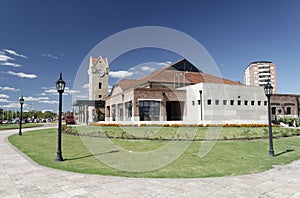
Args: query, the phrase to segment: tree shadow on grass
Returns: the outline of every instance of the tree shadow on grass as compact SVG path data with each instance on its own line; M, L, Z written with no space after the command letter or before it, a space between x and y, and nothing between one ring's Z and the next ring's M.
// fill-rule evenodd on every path
M106 154L119 152L119 150L114 150L112 151L107 152L103 153L95 154L94 155L92 154L79 157L76 157L68 159L64 159L64 161L78 160L81 159L95 156L99 155L103 155Z
M295 151L292 149L288 149L285 151L281 152L277 154L275 154L275 158L277 156L279 156L286 153Z

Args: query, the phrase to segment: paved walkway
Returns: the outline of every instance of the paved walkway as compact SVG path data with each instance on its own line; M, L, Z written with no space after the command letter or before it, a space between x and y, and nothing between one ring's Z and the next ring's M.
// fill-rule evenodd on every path
M217 178L183 179L144 179L113 177L81 174L62 171L48 168L37 165L14 148L9 144L6 138L10 135L17 132L17 130L12 130L8 131L0 131L0 197L51 197L55 198L62 197L300 197L300 160L294 162L285 166L278 166L268 171L262 173L249 175Z

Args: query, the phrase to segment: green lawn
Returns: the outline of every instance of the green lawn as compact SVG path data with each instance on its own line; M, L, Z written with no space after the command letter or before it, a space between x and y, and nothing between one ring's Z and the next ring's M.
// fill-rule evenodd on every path
M215 134L213 138L228 140L241 139L269 138L268 127L154 127L149 126L145 127L131 127L133 126L113 127L79 126L81 127L74 127L68 128L71 133L99 137L119 138L126 139L141 139L164 140L176 139L189 140L191 139L196 140L200 140L207 139L206 134L211 133ZM273 136L278 137L296 135L300 135L300 131L292 128L287 128L273 127Z
M274 165L286 164L291 162L300 158L300 137L298 136L279 138L274 139L274 147L276 156L271 158L268 154L268 139L250 140L237 140L217 141L211 151L201 159L198 155L199 149L205 143L202 141L193 141L186 151L172 163L162 168L156 170L145 172L130 172L118 170L110 167L101 162L97 157L105 157L109 158L119 153L119 150L110 150L110 152L103 152L92 154L87 149L84 143L89 143L96 142L95 146L104 146L107 142L108 138L90 137L83 138L79 136L69 135L63 134L63 144L62 148L65 161L61 162L55 162L57 143L57 129L46 129L23 133L23 136L14 135L9 137L9 141L19 149L39 164L46 166L70 171L93 174L124 176L129 177L189 178L225 176L228 175L239 175L260 172L269 169ZM152 151L160 148L169 143L169 141L157 140L131 140L112 138L109 140L122 149L139 152ZM234 133L243 135L242 128L224 128L220 135L221 139L224 135L231 137ZM171 127L166 127L155 133L162 137L162 133L173 132ZM101 130L120 132L120 128L114 128L109 127L103 128ZM163 159L163 154L160 159L156 159L150 158L140 163L148 164L154 160L158 161ZM135 130L148 131L147 133L154 129L147 127L140 127ZM202 129L196 132L197 137L204 137ZM257 130L264 134L264 128L253 128L253 130ZM93 151L92 144L87 146ZM98 133L93 127L94 133ZM137 163L134 160L130 163ZM185 141L178 141L183 143Z
M4 130L15 129L19 129L19 124L1 124L0 126L0 130ZM38 127L43 126L42 124L34 123L29 123L25 124L22 124L22 128L27 128Z

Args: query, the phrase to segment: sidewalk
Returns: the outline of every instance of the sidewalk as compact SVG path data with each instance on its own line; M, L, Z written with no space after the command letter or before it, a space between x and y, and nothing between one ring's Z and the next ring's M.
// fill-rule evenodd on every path
M17 133L17 129L8 131L0 131L0 197L51 197L55 198L62 197L300 197L300 160L294 162L285 166L277 166L271 170L261 173L256 174L230 177L212 178L186 179L147 179L114 177L82 174L67 172L48 168L37 165L14 148L9 144L6 138L12 134ZM24 131L34 129L24 129Z

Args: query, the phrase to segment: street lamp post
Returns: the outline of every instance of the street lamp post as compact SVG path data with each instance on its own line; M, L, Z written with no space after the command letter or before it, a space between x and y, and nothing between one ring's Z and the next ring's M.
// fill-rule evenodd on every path
M264 89L266 97L267 95L268 103L268 115L269 131L269 155L273 157L274 156L273 143L272 129L271 116L271 108L270 99L272 94L273 88L269 81L265 86Z
M19 135L22 135L22 121L23 117L22 119L23 107L24 101L23 94L19 100L20 106L20 114L19 129Z
M60 77L58 81L57 79L56 86L57 90L59 94L59 107L58 124L58 146L56 160L54 161L63 161L62 153L61 148L61 126L62 106L62 95L64 91L65 87L65 83L62 78L62 73L60 73Z

